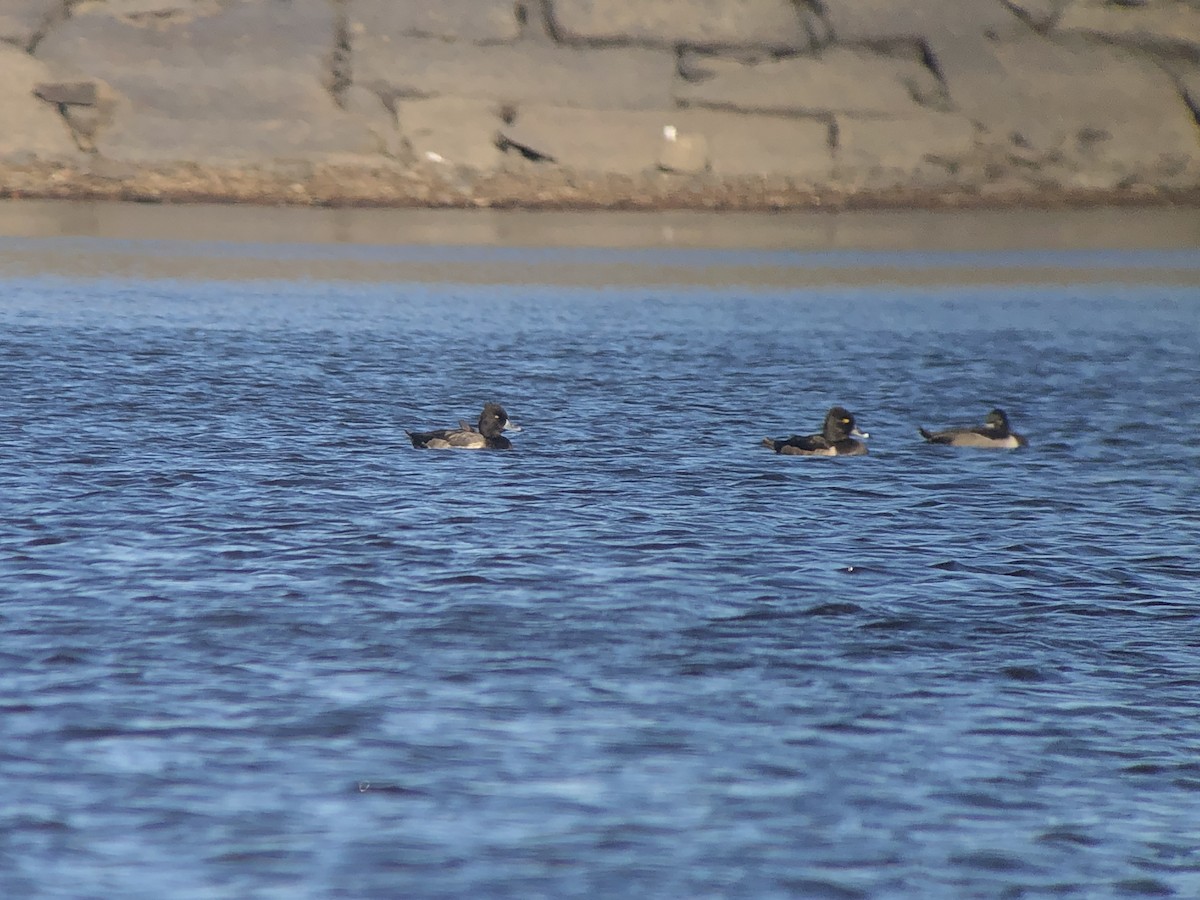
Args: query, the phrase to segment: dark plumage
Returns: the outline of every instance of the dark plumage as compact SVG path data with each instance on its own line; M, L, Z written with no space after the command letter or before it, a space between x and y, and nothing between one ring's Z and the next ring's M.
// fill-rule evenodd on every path
M474 428L465 421L460 421L458 429L445 429L426 432L407 432L414 448L431 449L511 449L511 442L502 435L502 431L521 431L520 427L510 421L504 408L498 404L489 402L485 406L478 420L478 427Z
M920 426L918 430L927 442L952 446L994 449L1013 449L1029 445L1026 438L1011 431L1006 414L1000 409L993 409L988 413L983 426L947 429L933 433Z
M870 436L856 429L854 416L841 406L835 406L830 409L824 418L822 433L805 436L794 435L783 439L763 438L763 444L779 454L813 456L848 456L865 455L868 451L866 444L853 438L866 438Z

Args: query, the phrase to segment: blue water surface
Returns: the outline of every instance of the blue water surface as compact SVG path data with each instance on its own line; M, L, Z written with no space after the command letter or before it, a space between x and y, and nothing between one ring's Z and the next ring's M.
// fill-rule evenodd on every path
M35 898L762 897L877 898L1200 896L1200 448L1200 298L1194 288L1127 284L775 290L120 280L7 279L0 313L0 896ZM523 428L509 453L414 451L403 431L473 421L485 400L499 400ZM814 432L831 404L845 404L872 435L867 458L780 458L759 445L762 437ZM1031 448L1006 454L925 446L915 427L980 422L992 406L1002 406Z

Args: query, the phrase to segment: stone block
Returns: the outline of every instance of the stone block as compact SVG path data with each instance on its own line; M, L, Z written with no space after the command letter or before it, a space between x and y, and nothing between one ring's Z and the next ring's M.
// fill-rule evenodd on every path
M542 105L522 105L514 123L499 129L504 143L519 148L528 156L531 152L559 165L581 171L629 174L638 174L655 168L664 127L673 115L671 110L637 111L589 109Z
M397 103L397 116L404 139L416 161L440 165L463 166L479 171L493 171L503 159L497 144L497 134L503 124L497 105L491 101L458 97L440 97L420 100L402 100Z
M96 83L92 81L81 81L77 82L46 82L35 84L33 91L36 96L47 103L86 106L94 106L97 101L97 92Z
M313 87L305 104L299 95L291 96L297 106L276 110L272 117L238 116L233 109L228 116L212 105L190 112L173 107L135 105L127 99L118 105L111 124L96 134L95 147L101 154L114 160L149 164L185 162L219 165L267 164L272 162L373 156L387 152L380 137L361 119L335 107L326 93Z
M1026 165L1093 171L1090 182L1105 181L1111 186L1129 178L1154 180L1195 167L1200 154L1196 123L1173 78L1149 60L1119 47L1090 43L1063 44L1032 36L1022 41L1002 42L982 47L977 67L962 69L948 87L956 109L986 128L992 139L1015 150Z
M110 158L133 162L191 161L200 163L261 162L279 159L308 159L384 152L367 119L339 110L325 84L335 28L330 4L234 3L211 14L182 19L170 17L149 27L89 8L53 29L36 48L36 55L62 73L74 73L109 83L121 97L108 124L96 129L95 147Z
M558 164L583 171L606 172L633 175L658 169L667 129L673 129L677 140L682 136L694 147L705 146L705 168L721 176L786 176L806 181L818 181L830 174L831 162L828 127L815 121L704 110L619 111L537 106L523 107L515 123L500 130L504 141Z
M387 97L428 97L442 95L481 98L503 103L525 102L599 109L653 109L671 106L671 86L675 70L675 54L666 51L641 48L594 48L580 49L538 44L473 46L467 51L441 41L415 39L391 40L386 36L365 34L354 40L354 81Z
M801 56L747 63L736 60L714 57L696 64L708 76L698 81L677 81L675 89L676 100L687 105L779 114L810 115L841 113L863 115L896 115L915 108L913 97L916 82L930 79L930 73L915 60L891 58L864 50L834 49L812 56Z
M513 0L366 0L347 0L345 10L352 37L367 35L398 41L405 37L429 37L442 40L481 43L514 42L521 34Z
M148 23L162 23L169 19L192 18L201 15L209 15L219 10L219 0L97 0L103 4L102 11L111 16ZM74 3L79 13L89 13L89 4L86 0Z
M72 161L80 158L79 149L57 105L38 99L33 92L36 84L52 82L52 73L46 65L18 49L7 44L0 44L0 121L5 125L0 131L0 159L15 161L27 160Z
M121 99L107 84L101 81L59 85L59 108L69 125L78 146L89 153L96 152L96 139L111 123Z
M0 42L8 43L23 49L28 48L38 34L42 32L51 20L63 11L63 0L5 0L0 6Z
M51 30L36 48L35 55L53 65L70 67L105 80L123 93L129 84L148 80L225 82L236 92L253 92L258 71L279 71L299 80L325 81L336 29L332 5L324 3L267 3L241 2L218 8L214 14L166 18L150 27L108 14L103 7L86 7Z
M937 48L965 38L974 38L990 33L1006 37L1027 29L1007 6L999 0L918 0L912 3L898 3L893 0L822 0L823 17L835 39L843 43L872 43L916 39L928 42Z
M360 122L376 139L379 152L386 156L405 162L412 161L411 148L405 140L400 130L394 109L385 105L377 95L361 87L351 86L342 93L342 109Z
M1056 30L1063 32L1080 32L1099 36L1106 40L1153 45L1182 45L1200 48L1200 4L1183 2L1179 0L1155 0L1134 6L1117 5L1099 0L1077 0L1065 8L1055 25Z
M703 134L689 133L680 133L677 126L669 125L664 127L657 160L657 167L663 171L687 174L694 174L708 171L711 167L707 139Z
M638 44L673 48L680 45L718 48L747 47L792 51L808 49L812 40L804 27L795 3L790 0L639 0L551 0L551 25L557 39L569 43L614 44Z
M931 174L944 175L958 163L970 157L976 150L978 129L970 120L960 114L919 110L903 116L892 118L868 118L838 117L837 122L837 145L834 153L838 178L850 177L862 181L901 185L913 177L925 177Z
M793 119L763 115L746 115L730 112L703 110L680 110L671 122L683 133L703 134L707 142L712 172L725 176L785 176L805 183L819 183L829 178L832 166L829 126L813 119Z
M961 71L971 71L987 64L987 54L980 49L994 41L1021 38L1029 32L1029 26L1002 0L921 0L917 3L901 4L886 0L823 0L822 15L832 40L846 43L892 46L899 42L919 48L938 77L950 82ZM929 96L922 90L919 96Z

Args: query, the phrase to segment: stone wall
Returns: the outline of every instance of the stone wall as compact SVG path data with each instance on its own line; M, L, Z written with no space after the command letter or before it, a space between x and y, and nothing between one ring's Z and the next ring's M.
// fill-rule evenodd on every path
M396 204L782 207L828 202L1035 202L1046 199L1196 198L1200 182L1200 0L638 0L2 0L0 6L0 191L4 194Z

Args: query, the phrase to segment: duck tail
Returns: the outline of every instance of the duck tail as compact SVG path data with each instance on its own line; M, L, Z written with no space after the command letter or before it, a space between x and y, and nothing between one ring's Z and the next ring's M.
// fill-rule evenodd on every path
M776 439L766 437L762 439L762 445L778 453L779 443Z
M923 427L918 426L918 431L923 438L927 441L932 443L934 440L934 435Z

